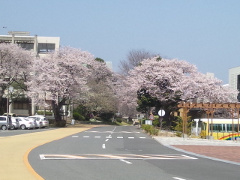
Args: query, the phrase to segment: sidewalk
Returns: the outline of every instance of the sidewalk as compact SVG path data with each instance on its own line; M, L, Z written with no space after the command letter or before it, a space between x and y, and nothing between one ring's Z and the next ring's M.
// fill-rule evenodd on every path
M170 137L165 137L157 136L153 138L155 139L162 144L168 147L181 151L206 158L212 159L235 164L240 165L240 141L236 141L216 140L212 140L202 139L192 138Z
M17 179L32 180L37 179L42 180L43 178L41 177L33 170L28 161L28 156L29 152L38 146L45 144L49 142L63 138L79 132L87 130L94 126L85 125L81 125L74 128L62 128L34 133L18 135L5 137L0 137L0 160L1 158L0 165L0 172L1 180L19 180Z

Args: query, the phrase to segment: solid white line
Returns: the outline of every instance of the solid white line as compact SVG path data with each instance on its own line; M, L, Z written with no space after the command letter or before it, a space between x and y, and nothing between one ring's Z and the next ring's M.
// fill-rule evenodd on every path
M123 159L121 159L119 160L128 164L132 164L132 163Z
M174 179L179 180L187 180L182 178L177 177L173 177Z
M106 145L104 143L102 146L103 149L106 149Z

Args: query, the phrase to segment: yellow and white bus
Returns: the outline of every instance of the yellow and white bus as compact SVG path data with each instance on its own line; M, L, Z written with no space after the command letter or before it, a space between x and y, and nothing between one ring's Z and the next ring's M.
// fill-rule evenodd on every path
M213 137L213 139L222 140L236 140L236 138L240 138L240 134L239 129L240 131L240 124L239 126L240 120L238 119L194 119L192 125L191 129L191 133L194 135L199 136L202 138L208 138Z

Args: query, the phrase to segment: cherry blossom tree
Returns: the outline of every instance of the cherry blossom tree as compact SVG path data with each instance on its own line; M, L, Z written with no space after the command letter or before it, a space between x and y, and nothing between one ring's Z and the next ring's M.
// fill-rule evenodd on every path
M29 79L30 75L30 71L31 65L34 60L35 56L34 55L31 51L28 51L23 49L19 46L15 44L11 44L1 43L0 46L0 88L1 86L0 97L1 98L0 102L3 102L2 99L4 92L10 85L14 86L15 90L15 95L16 97L25 93L22 93L27 90L26 84L25 84Z
M89 111L94 112L95 115L102 116L107 114L112 116L113 114L117 112L116 104L117 104L116 100L116 96L114 93L114 74L107 66L104 60L100 59L101 58L96 58L95 67L91 74L91 76L89 76L87 86L88 84L89 91L87 95L87 101L86 99L85 105ZM108 119L103 119L106 120Z
M104 67L103 63L95 60L94 56L87 52L79 49L72 48L68 47L64 47L57 52L47 55L46 57L37 59L34 63L33 68L33 72L32 78L28 85L29 85L29 96L33 98L34 102L38 105L44 106L48 106L45 99L51 100L51 105L54 113L55 119L57 125L62 120L60 111L62 106L68 101L86 101L87 95L90 89L87 84L88 80L94 77L98 81L105 78L108 73Z
M122 100L122 104L126 103L131 106L137 107L137 92L141 91L149 94L152 98L156 98L160 102L161 106L167 106L173 103L177 104L179 101L183 101L190 102L198 100L216 103L227 102L236 102L236 91L224 88L221 84L221 81L215 78L208 77L208 76L198 72L196 66L182 60L172 59L173 60L165 59L161 59L161 60L157 57L149 59L143 60L140 65L135 67L134 69L129 72L129 75L124 82L125 83L119 91Z

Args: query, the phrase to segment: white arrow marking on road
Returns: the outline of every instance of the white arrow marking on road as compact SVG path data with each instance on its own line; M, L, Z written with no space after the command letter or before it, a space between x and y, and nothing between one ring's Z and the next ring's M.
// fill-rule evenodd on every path
M132 164L132 163L123 159L121 159L119 160L128 164Z

